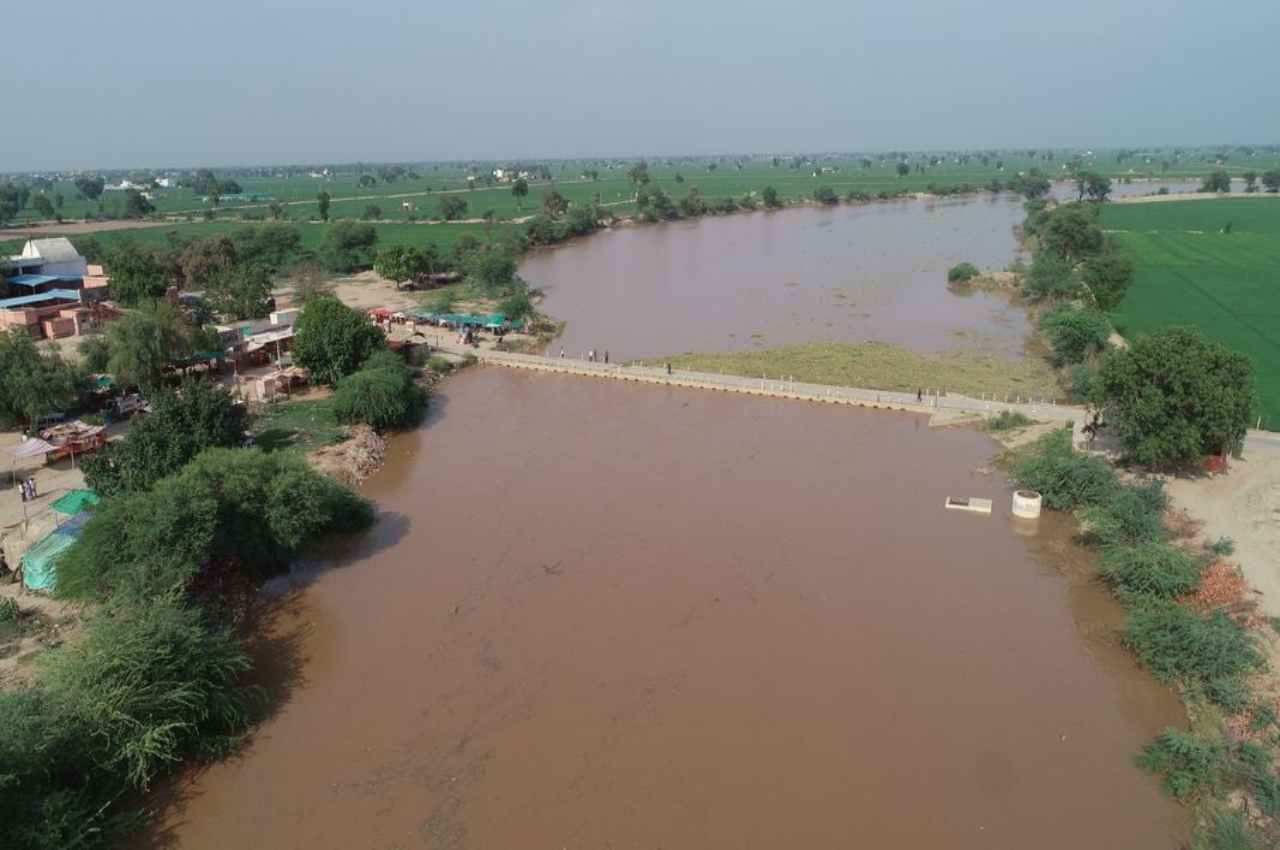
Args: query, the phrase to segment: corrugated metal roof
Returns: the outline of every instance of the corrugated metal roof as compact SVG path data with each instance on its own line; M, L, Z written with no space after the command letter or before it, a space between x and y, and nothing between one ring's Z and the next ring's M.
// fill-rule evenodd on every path
M55 289L46 292L6 299L0 299L0 309L5 309L30 305L48 301L59 300L79 301L79 292L75 290Z

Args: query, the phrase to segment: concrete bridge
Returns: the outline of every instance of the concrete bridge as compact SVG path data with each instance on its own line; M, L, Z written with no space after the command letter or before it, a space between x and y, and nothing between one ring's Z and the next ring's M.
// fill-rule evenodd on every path
M977 398L929 390L921 400L913 393L805 383L782 378L753 378L731 375L638 365L599 362L469 348L446 343L440 349L453 354L475 356L481 363L505 367L605 379L664 385L823 403L905 411L930 415L935 423L971 416L994 416L1005 411L1018 412L1038 421L1055 420L1073 424L1078 435L1087 418L1084 408L1055 404L1052 400Z

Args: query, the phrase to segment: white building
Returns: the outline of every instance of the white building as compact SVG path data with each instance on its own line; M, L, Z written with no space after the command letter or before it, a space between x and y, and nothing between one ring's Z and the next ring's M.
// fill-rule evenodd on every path
M158 187L169 189L177 187L177 179L169 177L156 178L155 182Z
M33 239L27 241L21 254L11 256L4 265L22 274L35 274L68 277L84 277L88 270L86 258L79 253L68 239L64 237Z

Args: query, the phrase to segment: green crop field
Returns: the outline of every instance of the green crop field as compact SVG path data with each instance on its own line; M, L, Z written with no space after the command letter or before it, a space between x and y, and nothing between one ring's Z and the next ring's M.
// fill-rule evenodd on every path
M853 189L870 193L901 188L923 190L931 183L943 186L965 183L981 186L993 179L1005 180L1020 171L1038 167L1052 177L1064 177L1069 155L1060 151L1051 161L1008 152L988 154L984 165L981 153L968 156L912 154L910 175L898 177L895 158L867 155L872 166L864 168L861 156L821 156L794 163L790 157L773 157L653 158L649 160L651 179L678 199L695 185L708 200L745 194L772 184L784 198L808 198L819 185L829 185L841 194ZM403 176L390 183L378 178L378 165L335 167L328 176L316 177L297 169L214 169L220 177L235 179L245 193L266 195L285 206L286 216L305 221L317 216L315 197L323 190L333 198L332 216L361 217L369 204L379 207L385 219L437 218L440 192L459 192L468 202L468 216L478 217L491 210L498 219L518 218L536 210L551 181L531 181L529 196L520 204L505 184L483 185L493 167L510 167L502 163L424 163L407 168L414 176ZM557 190L576 203L598 200L625 208L634 194L625 174L632 162L617 160L550 161L547 166ZM1206 154L1175 156L1170 152L1120 158L1113 151L1081 158L1081 166L1116 178L1197 178L1219 167L1217 160ZM47 190L64 198L60 214L69 221L93 214L117 218L123 211L124 193L112 189L93 202L80 198L72 182L60 181ZM152 202L161 215L198 215L215 208L189 188L152 189ZM1264 171L1280 164L1274 157L1248 156L1232 152L1223 166L1236 177L1247 171ZM250 205L227 202L215 210L221 215L265 213L265 202ZM40 218L29 205L16 216L15 224ZM360 185L361 177L375 179L372 185ZM140 180L151 174L144 171L133 176ZM117 174L108 182L117 183L123 175ZM816 167L826 173L813 176Z
M211 222L178 222L171 225L96 232L70 236L73 242L80 243L91 238L106 250L126 240L141 244L170 244L195 238L219 235L228 235L256 223L243 221L215 221ZM483 224L438 224L384 223L373 224L378 234L378 246L407 245L421 247L428 243L433 243L443 250L450 248L465 232L481 239L498 238L513 225L494 224L491 231ZM300 232L303 247L315 251L321 247L329 225L317 223L292 223ZM20 251L25 239L0 241L0 254L11 254ZM50 236L57 234L51 230Z
M1266 429L1280 430L1280 198L1273 196L1105 206L1103 224L1137 265L1135 283L1113 317L1118 329L1127 336L1172 325L1194 325L1208 335L1253 359L1259 396L1258 412Z

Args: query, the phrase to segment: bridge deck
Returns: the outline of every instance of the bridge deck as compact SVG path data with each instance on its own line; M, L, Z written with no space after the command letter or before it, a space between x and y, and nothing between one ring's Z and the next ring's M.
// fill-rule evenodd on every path
M943 412L995 415L1003 411L1020 412L1033 419L1083 423L1086 416L1082 408L1055 404L1051 401L1016 399L1012 401L997 400L931 392L919 401L914 393L812 384L782 379L757 378L675 369L669 374L665 368L639 365L615 364L496 351L491 349L467 349L447 344L441 349L457 354L472 354L482 363L527 370L718 391L733 392L788 399L906 411L933 415Z

